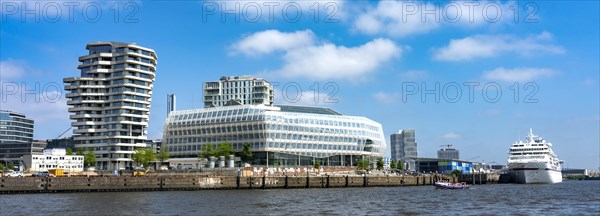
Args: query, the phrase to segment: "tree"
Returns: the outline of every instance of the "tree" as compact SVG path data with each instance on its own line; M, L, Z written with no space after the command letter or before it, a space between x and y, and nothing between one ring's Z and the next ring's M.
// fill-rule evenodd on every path
M396 169L397 166L395 165L397 165L395 160L391 160L390 164L390 168L392 169Z
M0 164L0 170L4 170L5 168L6 167L2 164Z
M314 169L320 169L320 161L314 161L313 166Z
M14 163L10 163L8 166L8 170L14 170L15 166Z
M357 161L356 165L358 169L363 170L368 168L369 166L369 162L366 160L360 160L358 161Z
M403 170L404 167L403 166L404 162L401 160L400 159L397 163L397 169L402 170Z
M453 170L450 174L454 177L458 177L462 176L462 171L460 170Z
M251 150L250 151L251 144L249 143L244 143L242 147L242 150L240 154L240 157L242 161L247 162L251 160L253 156Z
M84 157L84 163L89 167L96 162L96 155L93 150L92 148L88 148L86 154L83 154L83 149L80 148L79 147L78 151L78 153L80 149L81 149L81 152Z
M73 155L73 150L71 148L67 148L66 151L66 155Z
M378 170L382 170L384 166L384 163L382 158L379 158L376 163L377 169Z
M149 164L157 160L157 154L155 153L153 149L149 148L145 148L144 151L145 160L143 164L144 166L145 167L149 167Z
M201 146L201 152L200 157L204 158L208 158L212 156L217 156L218 154L217 150L214 144L210 143L207 143Z
M84 152L85 149L83 148L77 148L76 151L76 155L84 156L85 155Z
M228 156L232 154L233 154L233 149L232 144L228 143L222 143L218 145L216 150L217 154L217 156Z
M151 162L156 160L156 155L151 148L138 148L135 150L135 154L134 152L132 160L138 164L138 165L141 164L145 167L148 167Z
M137 164L135 165L138 165L143 162L143 154L144 152L140 149L142 148L137 148L132 156L132 160Z
M162 146L160 150L156 156L157 158L161 163L161 164L163 163L170 158L170 154L167 146Z

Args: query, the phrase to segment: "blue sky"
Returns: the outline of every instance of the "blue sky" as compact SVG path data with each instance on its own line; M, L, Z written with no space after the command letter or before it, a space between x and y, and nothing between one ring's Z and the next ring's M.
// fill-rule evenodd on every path
M276 102L331 107L347 115L365 116L382 123L389 145L389 135L400 129L416 129L419 156L434 157L440 145L452 144L461 151L461 158L505 165L509 145L526 134L530 127L554 144L554 150L569 168L596 168L600 167L599 30L599 3L595 1L480 1L474 2L452 1L427 2L371 1L143 1L85 1L75 5L70 1L4 1L0 2L0 48L1 109L19 111L35 119L35 139L53 139L70 126L61 78L79 75L77 58L86 54L85 45L90 42L105 41L133 42L154 49L159 57L148 132L150 138L161 138L166 109L166 94L177 93L178 109L199 108L202 103L202 82L218 79L222 75L256 75L277 83ZM284 97L283 86L289 87Z

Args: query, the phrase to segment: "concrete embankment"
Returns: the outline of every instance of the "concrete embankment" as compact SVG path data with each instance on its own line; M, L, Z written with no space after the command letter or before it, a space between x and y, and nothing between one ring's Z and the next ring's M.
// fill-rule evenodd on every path
M477 174L463 174L459 179L459 181L464 182L468 184L486 184L505 183L509 183L507 182L503 182L500 174L494 173L479 173Z
M283 188L329 188L352 187L370 187L405 186L432 185L437 177L431 176L310 176L285 176L273 177L269 176L255 177L215 176L160 176L156 177L60 177L38 178L34 177L16 178L0 178L0 193L38 193L61 192L91 192L114 191L157 191L180 190L225 189L260 189Z

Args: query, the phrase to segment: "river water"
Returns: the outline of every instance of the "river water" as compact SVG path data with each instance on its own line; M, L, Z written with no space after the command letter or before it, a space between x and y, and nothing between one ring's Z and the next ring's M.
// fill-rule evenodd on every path
M177 191L145 192L109 192L29 194L0 195L0 216L29 215L295 215L318 214L359 215L402 215L431 214L492 215L518 214L523 215L600 215L600 181L566 181L558 184L534 185L511 184L475 185L468 190L436 190L431 186L311 189L229 190Z

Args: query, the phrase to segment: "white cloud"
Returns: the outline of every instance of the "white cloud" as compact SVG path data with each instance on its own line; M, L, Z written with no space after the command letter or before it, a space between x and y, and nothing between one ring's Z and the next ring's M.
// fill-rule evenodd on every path
M381 103L384 103L389 104L395 102L398 98L399 97L398 94L393 93L389 93L381 92L381 91L374 94L373 95L374 99Z
M321 45L305 47L290 50L283 57L285 64L278 72L285 77L307 77L320 80L331 79L343 79L354 80L358 78L362 78L367 75L374 72L381 64L401 55L402 49L389 39L376 39L363 45L356 47L351 47L339 46L329 43L325 43Z
M547 32L543 32L537 35L534 35L521 38L511 35L476 35L460 39L454 39L446 46L435 50L434 58L438 60L447 61L458 61L469 60L477 58L497 56L501 54L511 53L523 56L531 56L537 54L562 54L565 52L563 48L549 43L552 39L552 35Z
M310 30L299 31L287 33L276 30L265 30L267 31L258 32L244 38L240 41L231 46L232 50L231 54L241 53L248 56L254 56L268 54L274 51L286 51L292 49L311 45L315 43L314 33Z
M47 89L47 92L40 90L35 94L31 94L28 90L35 89L28 85L27 90L17 88L15 94L4 94L0 105L3 109L21 113L34 120L35 126L34 136L38 139L45 139L54 138L57 136L69 127L71 122L69 118L68 107L63 93L59 91L55 91L53 87Z
M460 139L461 137L462 136L458 134L453 132L451 132L444 134L442 137L442 138L447 139Z
M550 77L556 74L554 70L543 68L520 68L506 69L502 67L492 70L483 72L483 77L489 80L493 80L511 82L524 82L533 81L537 80L541 78Z
M339 46L328 42L318 43L315 40L312 31L308 30L289 33L281 32L274 30L268 30L253 34L232 45L236 52L244 53L251 56L269 53L279 49L285 53L282 55L283 65L280 69L262 72L264 76L303 77L319 80L334 79L343 79L357 81L365 78L364 76L374 72L379 66L395 57L401 56L402 52L402 48L397 45L392 41L387 39L375 39L365 44L354 47ZM260 41L264 41L266 44L256 44Z
M2 81L6 81L12 79L18 78L24 75L28 69L29 68L26 62L21 60L7 59L8 60L0 61L0 80Z
M354 28L360 32L371 35L380 34L386 34L392 36L396 36L400 37L412 34L423 33L429 32L431 30L439 27L440 23L433 19L422 19L420 15L408 15L402 11L411 11L409 4L399 1L380 1L376 8L368 11L363 14L359 15L354 24ZM424 7L434 8L435 6L431 4L425 4Z
M2 109L6 109L17 112L26 114L28 116L32 117L38 123L50 123L56 120L61 120L61 119L69 121L68 112L68 107L65 101L63 92L55 91L55 87L60 87L57 85L52 87L48 87L46 92L42 89L38 89L30 87L21 86L16 89L16 91L11 91L11 94L4 94L2 100ZM36 94L31 94L31 90L38 90Z
M515 12L509 8L515 4L512 0L504 3L497 1L451 1L444 4L437 2L423 2L391 0L389 1L379 1L376 7L372 7L358 15L353 24L354 30L365 34L374 35L383 34L396 37L401 37L409 35L426 33L444 26L475 27L497 23L510 23L514 17L510 14Z

